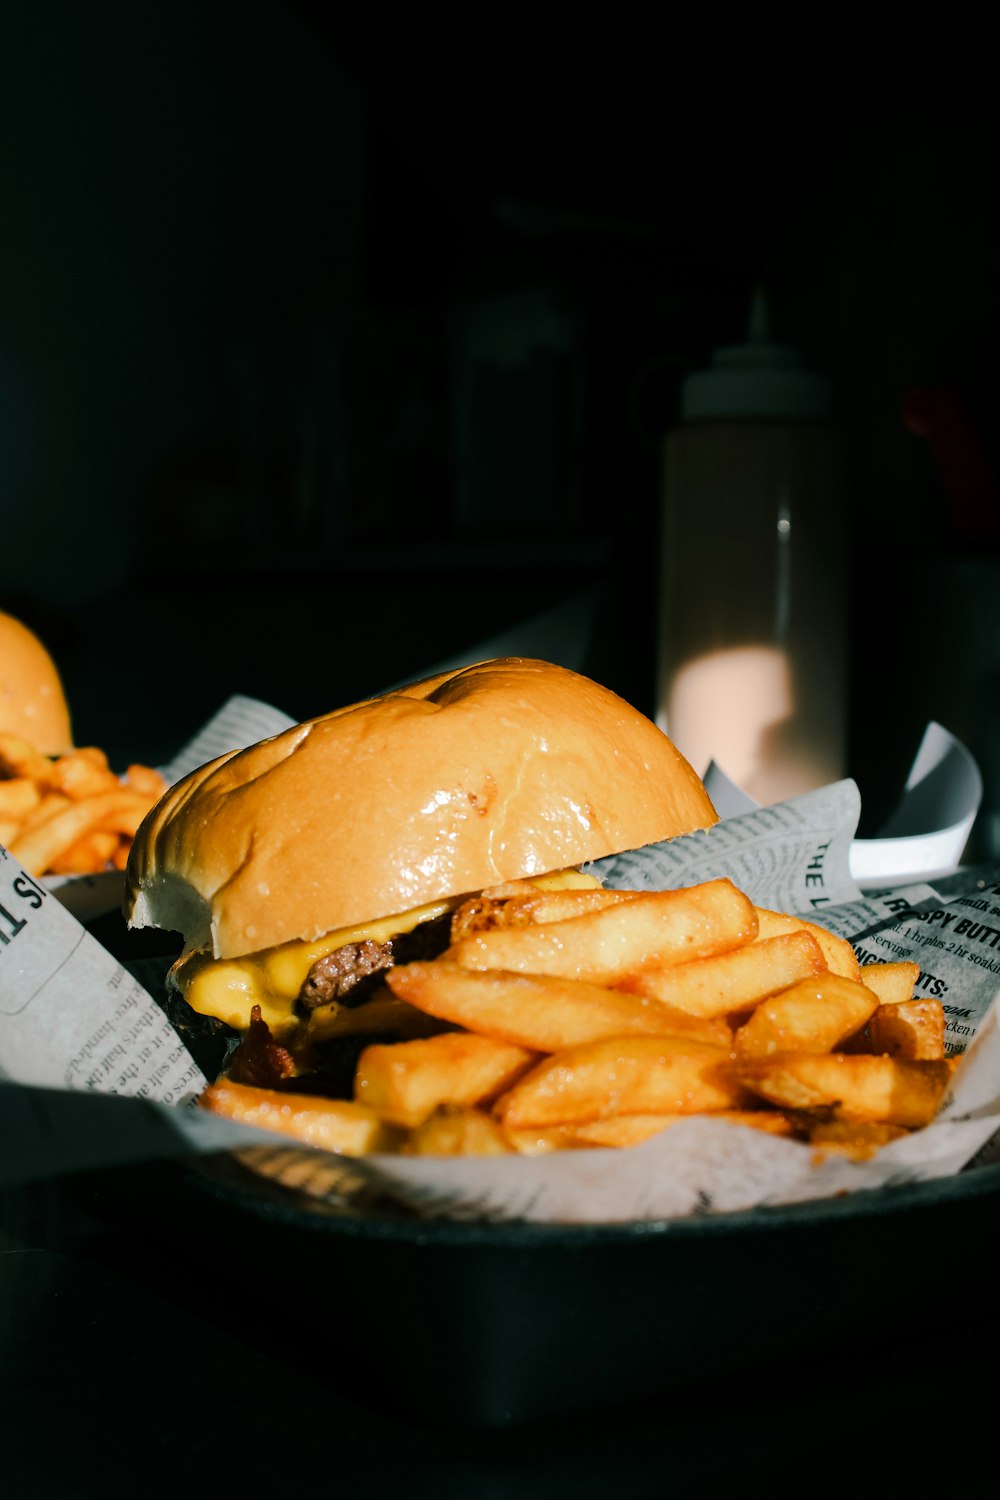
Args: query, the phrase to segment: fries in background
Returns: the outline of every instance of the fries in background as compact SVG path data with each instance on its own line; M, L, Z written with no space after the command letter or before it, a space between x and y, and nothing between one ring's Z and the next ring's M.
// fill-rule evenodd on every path
M0 734L0 841L32 876L94 874L110 868L124 869L134 833L145 814L167 789L165 780L156 769L137 763L129 766L122 778L110 769L105 752L98 747L82 747L54 757L43 755L28 742L12 734Z
M364 1020L394 1006L446 1029L433 1036L370 1042L357 1060L352 1101L316 1099L309 1109L311 1131L327 1107L335 1118L329 1131L348 1155L386 1148L416 1155L538 1154L555 1150L628 1147L697 1115L808 1142L820 1157L834 1152L861 1159L934 1118L951 1075L941 1001L912 998L919 971L915 963L860 966L849 942L804 919L754 906L729 880L711 880L679 891L540 890L527 881L513 882L465 901L453 914L449 946L440 957L391 967L377 996L348 1015L359 1036L380 1029ZM232 1096L224 1080L203 1095L204 1106L243 1119L253 1107L254 1089ZM349 1133L343 1129L344 1104L363 1105L388 1133ZM254 1119L284 1129L273 1100L262 1100ZM300 1073L308 1076L312 1026L305 1028ZM323 1027L334 1033L344 1017L332 1014ZM308 1092L292 1097L294 1118ZM308 1077L287 1086L308 1088Z

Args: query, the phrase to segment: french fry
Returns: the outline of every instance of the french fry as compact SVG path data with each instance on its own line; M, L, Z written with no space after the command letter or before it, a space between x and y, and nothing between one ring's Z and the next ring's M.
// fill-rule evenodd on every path
M537 889L515 899L518 909L533 925L556 922L598 911L635 899L641 892L603 888L567 888L553 890Z
M26 833L32 829L49 820L55 813L68 808L72 805L70 801L64 794L51 790L43 790L36 805L25 814L21 821L21 832Z
M855 980L860 977L860 964L850 943L819 925L795 916L760 907L755 908L758 921L758 938L766 938L800 930L808 931L822 948L829 970Z
M53 814L22 833L11 843L10 852L32 876L40 876L52 868L54 862L88 833L100 827L120 832L133 832L142 816L141 805L133 793L120 789L57 809Z
M495 896L484 892L461 903L453 912L450 925L450 943L454 944L469 936L499 928L515 925L527 925L529 918L523 907L521 895L505 896Z
M622 990L654 998L695 1015L707 1018L741 1013L751 1009L767 996L811 975L817 975L827 971L824 955L812 935L803 930L751 943L725 953L686 963L627 976L618 983Z
M540 1052L550 1052L611 1036L639 1035L683 1037L727 1047L732 1035L722 1019L701 1019L655 1000L620 992L583 981L551 975L465 969L449 962L429 961L400 965L387 971L386 984L395 995L427 1013L489 1037Z
M389 1123L411 1128L420 1125L436 1109L444 1105L475 1105L491 1101L495 1095L512 1084L536 1059L536 1053L467 1032L447 1032L433 1037L392 1044L375 1043L363 1050L358 1062L355 1078L355 1098L374 1107Z
M0 780L0 818L8 818L18 823L38 805L41 800L41 793L37 785L30 777L20 776L5 780Z
M608 1039L563 1050L537 1064L496 1102L494 1111L506 1127L517 1129L581 1123L621 1113L696 1113L745 1105L747 1094L737 1078L729 1072L729 1054L727 1049L675 1039L640 1036Z
M618 1115L576 1126L574 1134L575 1143L621 1147L639 1144L672 1125L693 1118L690 1114L658 1114ZM802 1128L794 1116L781 1111L770 1109L748 1110L721 1110L707 1114L706 1118L716 1119L757 1129L768 1133L792 1137L802 1134Z
M573 1127L573 1141L582 1145L593 1147L624 1148L642 1143L672 1126L682 1119L692 1119L691 1115L664 1113L623 1114L582 1123Z
M124 778L125 784L140 796L148 800L150 805L161 797L167 789L166 778L156 769L140 763L132 763L127 767Z
M56 756L43 755L20 736L0 734L0 841L34 874L85 875L109 868L125 870L131 841L142 818L167 787L161 772L135 762L121 781L111 770L104 750L96 746L79 747ZM56 816L77 808L75 816L62 822Z
M511 1154L514 1148L497 1122L487 1112L469 1107L452 1107L442 1106L434 1111L425 1121L410 1132L402 1147L402 1155L472 1156Z
M333 1039L361 1035L377 1036L383 1032L393 1040L410 1040L440 1033L445 1027L437 1018L382 989L361 1006L345 1006L335 1001L318 1007L309 1015L306 1031L306 1049Z
M783 1051L830 1052L837 1049L867 1023L877 1008L877 996L862 983L828 972L802 981L762 1001L734 1035L734 1049L738 1057L753 1058Z
M936 999L925 998L879 1004L868 1025L872 1052L910 1060L939 1060L945 1058L945 1043L946 1021L942 1003Z
M776 1052L766 1057L742 1060L731 1065L732 1075L744 1088L784 1110L822 1111L828 1119L848 1121L877 1121L916 1129L931 1122L942 1100L951 1070L947 1061L908 1061L885 1056L837 1053Z
M109 764L107 754L102 748L92 745L80 747L76 747L72 753L78 756L86 758L96 766L103 769L109 769Z
M118 794L111 794L116 799L101 820L101 827L114 831L131 839L134 835L149 809L145 799L141 798L125 789L120 788Z
M105 792L121 789L117 777L105 766L98 765L91 756L82 752L74 751L60 757L53 764L51 786L57 791L76 802Z
M82 838L51 862L50 870L56 874L87 874L103 868L111 861L119 845L119 835L114 832L96 830Z
M873 963L862 965L860 971L860 980L873 990L882 1005L897 1003L910 1000L920 973L919 964L913 961L900 961L883 964Z
M573 888L544 890L525 882L515 890L500 888L501 893L484 892L463 902L452 915L450 941L455 944L468 937L498 928L516 927L560 921L603 909L633 898L638 892L607 890L603 888Z
M559 1126L518 1129L504 1126L504 1135L513 1150L519 1154L532 1156L547 1154L553 1151L571 1149L588 1143L579 1139L578 1126Z
M498 969L571 978L612 985L629 973L686 961L734 948L756 936L756 918L750 901L726 878L679 890L638 893L631 898L581 916L528 927L502 928L462 939L449 950L449 959L469 969Z
M360 1156L376 1152L399 1150L401 1134L390 1127L375 1110L362 1103L269 1089L223 1080L210 1085L198 1099L201 1107L246 1125L277 1132L321 1149L343 1155Z
M822 1157L832 1154L844 1155L856 1160L868 1159L881 1147L909 1133L904 1127L877 1121L834 1121L816 1124L809 1133L809 1142L817 1148L817 1156Z
M49 786L53 763L51 758L38 751L34 746L19 736L8 733L0 733L0 778L28 777L42 788Z

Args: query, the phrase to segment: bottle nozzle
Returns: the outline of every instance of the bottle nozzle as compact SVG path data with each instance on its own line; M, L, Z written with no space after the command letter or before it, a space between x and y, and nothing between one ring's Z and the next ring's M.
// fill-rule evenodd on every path
M715 349L709 369L690 374L683 383L681 401L681 420L750 416L823 419L830 416L830 392L827 377L804 369L796 349L772 342L767 297L763 283L753 286L749 310L746 343Z

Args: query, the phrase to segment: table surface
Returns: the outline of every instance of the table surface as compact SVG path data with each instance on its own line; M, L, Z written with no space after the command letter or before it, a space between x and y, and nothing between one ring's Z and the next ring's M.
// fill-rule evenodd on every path
M973 1458L989 1455L995 1414L998 1317L991 1288L1000 1235L993 1218L977 1243L956 1244L954 1262L931 1267L925 1305L893 1307L893 1265L880 1260L878 1230L872 1236L870 1296L860 1300L840 1347L749 1364L631 1404L535 1424L487 1430L431 1426L378 1399L353 1347L310 1338L306 1286L316 1267L303 1267L303 1287L260 1285L260 1302L269 1315L248 1317L191 1225L186 1259L148 1225L109 1222L73 1182L46 1182L0 1192L0 1491L7 1497L84 1497L120 1494L308 1493L317 1482L332 1496L551 1497L792 1494L926 1494L935 1475L963 1494L977 1492L968 1477ZM391 1356L413 1361L413 1379L420 1380L420 1350L398 1349ZM984 1296L972 1297L976 1268L983 1273ZM739 1285L718 1288L720 1298L744 1295Z

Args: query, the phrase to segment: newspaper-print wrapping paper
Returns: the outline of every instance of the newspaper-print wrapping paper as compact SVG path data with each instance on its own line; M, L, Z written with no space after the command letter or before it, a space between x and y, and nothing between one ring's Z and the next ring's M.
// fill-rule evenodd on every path
M915 880L946 873L955 867L969 838L983 795L982 775L975 760L958 740L933 720L927 725L898 803L874 838L852 840L849 862L850 876L863 888L906 884ZM728 817L752 810L758 805L713 762L707 769L703 783L721 817Z
M227 1149L307 1193L341 1192L346 1179L367 1184L428 1215L572 1223L628 1221L733 1210L951 1174L988 1156L1000 1121L1000 1042L994 1001L1000 991L1000 871L988 879L975 872L863 893L850 872L860 805L859 789L849 779L778 805L725 818L710 830L595 862L590 868L605 884L622 888L670 889L726 874L757 903L806 915L854 941L867 961L913 956L921 965L919 992L937 994L946 1008L949 1049L964 1054L944 1106L933 1125L888 1145L867 1163L830 1159L818 1166L809 1146L702 1116L680 1123L641 1145L622 1150L577 1150L536 1157L446 1159L375 1156L345 1163L191 1108L206 1080L155 999L156 974L145 987L90 936L72 913L73 893L32 880L7 853L0 850L0 1079L0 1120L8 1146L0 1159L0 1181L97 1165ZM288 717L252 700L232 699L168 770L172 780L212 756L288 727Z

